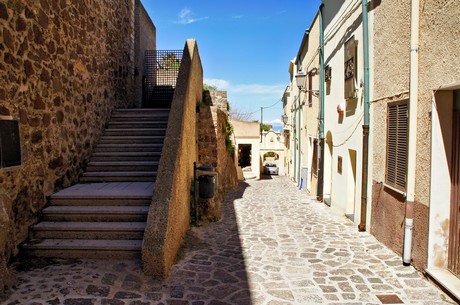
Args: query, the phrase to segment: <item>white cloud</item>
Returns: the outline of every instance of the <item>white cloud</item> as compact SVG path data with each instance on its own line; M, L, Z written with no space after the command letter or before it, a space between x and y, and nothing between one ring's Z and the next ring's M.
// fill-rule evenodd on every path
M285 89L285 85L271 85L249 84L231 84L229 81L221 79L204 79L204 83L209 85L214 86L221 90L225 90L230 91L235 93L252 94L274 94L281 95Z
M249 84L241 84L239 85L232 86L233 91L237 93L262 94L282 94L286 86L282 85L271 85Z
M264 122L265 124L274 125L281 125L283 124L281 120L279 119L275 119L271 120L267 121L269 122Z
M235 15L231 17L234 19L241 19L245 16L243 15Z
M208 84L208 85L216 87L216 88L221 90L228 89L230 84L229 83L227 80L219 79L204 79L204 83Z
M193 11L192 11L188 8L183 8L179 13L178 15L179 19L177 22L177 23L182 24L189 24L203 20L210 18L208 17L195 18L194 15Z

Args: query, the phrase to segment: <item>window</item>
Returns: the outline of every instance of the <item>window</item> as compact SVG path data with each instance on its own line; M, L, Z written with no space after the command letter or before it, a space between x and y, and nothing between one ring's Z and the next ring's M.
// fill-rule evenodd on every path
M344 58L344 91L345 99L349 99L356 98L356 92L357 88L356 84L357 80L357 42L353 36L345 43Z
M408 100L404 100L397 102L388 104L387 119L387 140L386 163L386 172L385 183L394 188L404 191L406 187L407 158L408 122Z
M17 166L21 165L21 152L19 130L19 124L17 120L0 120L0 168L4 168Z
M326 65L324 69L325 76L325 80L326 82L330 82L332 78L332 70L330 66L328 65Z

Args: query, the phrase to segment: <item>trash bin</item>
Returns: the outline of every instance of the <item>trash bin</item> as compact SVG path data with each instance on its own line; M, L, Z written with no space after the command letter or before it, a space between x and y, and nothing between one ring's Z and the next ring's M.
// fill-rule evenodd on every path
M217 173L215 172L215 168L211 166L202 166L197 169L202 173L198 176L199 192L199 197L203 199L209 199L214 197L215 190L216 186L216 179Z

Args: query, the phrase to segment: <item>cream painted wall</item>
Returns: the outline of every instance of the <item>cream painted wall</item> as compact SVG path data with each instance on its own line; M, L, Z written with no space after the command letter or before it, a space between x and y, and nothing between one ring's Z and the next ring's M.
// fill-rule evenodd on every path
M259 122L246 122L242 121L232 120L231 122L233 126L234 132L235 148L236 146L235 155L235 160L237 168L238 166L238 146L242 144L247 144L251 145L251 171L246 173L257 179L260 179L260 162L261 164L260 155L260 127Z
M363 89L360 84L363 80L363 32L361 18L361 1L351 0L341 2L331 1L326 2L324 7L325 17L325 65L329 65L332 69L332 79L326 87L325 104L325 137L329 131L332 138L332 156L329 156L329 149L326 142L324 186L326 196L329 191L331 206L345 214L354 214L355 223L359 223L361 190L362 146L363 104ZM344 43L353 36L357 43L357 100L345 100L344 93ZM337 108L340 103L346 108L344 116L339 116ZM356 167L356 174L352 175L354 166ZM341 159L341 173L338 167ZM356 180L349 178L355 176Z
M285 175L286 172L284 164L285 155L284 146L284 137L280 132L276 132L272 130L262 133L262 142L260 148L260 158L262 167L260 169L262 174L264 170L263 165L266 163L274 163L278 165L279 171L278 175ZM279 155L279 159L274 161L264 161L264 154L268 152L274 152Z
M450 200L451 191L450 170L452 142L451 138L452 122L452 116L453 102L452 91L439 91L436 95L435 102L432 108L432 141L431 158L432 162L431 177L431 185L432 191L431 195L430 222L433 225L429 232L429 248L430 250L428 262L428 268L447 268L448 238L448 225L450 217Z

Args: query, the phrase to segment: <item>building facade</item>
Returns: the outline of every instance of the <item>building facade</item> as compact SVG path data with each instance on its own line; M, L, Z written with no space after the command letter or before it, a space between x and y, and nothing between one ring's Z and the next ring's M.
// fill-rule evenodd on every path
M460 81L460 43L458 37L460 6L453 2L432 1L420 3L408 1L382 1L375 9L374 93L372 108L374 141L373 139L372 211L371 232L394 251L402 254L408 245L411 262L418 268L424 270L456 295L460 296L460 274L458 172L458 112ZM408 234L401 225L407 218L412 219L412 242L407 241Z
M300 111L300 125L296 112L302 105L303 92L299 94L296 75L305 68L297 65L299 56L290 63L290 83L284 94L284 112L288 174L297 182L299 174L298 165L312 165L308 148L297 144L309 142L314 136L308 132L312 123L324 123L324 166L318 165L318 170L323 170L323 191L322 200L351 219L361 229L369 231L394 251L402 255L402 263L411 264L424 271L456 295L460 296L460 240L459 189L460 121L457 114L460 108L460 45L458 37L460 7L457 3L406 1L324 1L319 10L320 36L319 40L320 72L325 81L319 80L319 99L324 98L323 121ZM301 47L300 58L307 58Z
M250 122L235 120L231 120L233 127L233 139L235 147L235 165L237 168L239 179L260 179L261 166L260 149L261 144L260 129L260 122Z
M310 27L304 34L297 56L289 64L290 85L286 89L283 98L283 119L285 135L286 159L287 174L302 190L306 190L309 194L316 195L317 191L318 171L319 122L318 116L319 112L319 27L319 15L317 14L313 20Z
M323 197L325 202L335 209L340 211L358 225L361 219L361 204L363 173L362 169L363 151L364 98L364 44L361 1L357 0L348 0L346 1L324 1L322 8L323 22L323 42L325 83L324 84L324 124L325 138L324 161L324 186ZM370 95L372 90L370 85ZM366 218L366 223L370 222Z
M262 164L261 171L262 175L264 172L263 166L268 163L276 164L278 168L278 175L285 175L286 170L284 164L285 157L284 140L283 134L281 132L271 129L268 131L262 131L261 136L260 156Z

